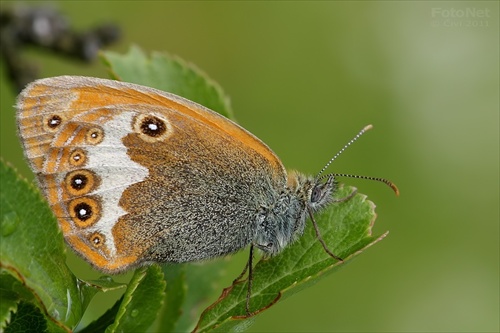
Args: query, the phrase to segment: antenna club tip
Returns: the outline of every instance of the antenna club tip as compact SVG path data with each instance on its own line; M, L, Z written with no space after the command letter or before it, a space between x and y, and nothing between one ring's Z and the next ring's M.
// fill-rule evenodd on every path
M370 124L366 126L363 128L363 131L367 131L373 128L373 125Z
M390 183L389 185L395 193L397 197L398 196L399 198L400 192L398 188L394 183Z

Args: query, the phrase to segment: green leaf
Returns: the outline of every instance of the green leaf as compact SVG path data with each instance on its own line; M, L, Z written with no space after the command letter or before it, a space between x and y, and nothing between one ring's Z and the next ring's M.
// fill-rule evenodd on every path
M327 254L317 239L313 227L309 225L300 239L275 257L260 260L254 269L252 293L250 302L251 312L257 312L265 310L277 302L316 282L321 278L337 270L342 267L365 249L382 239L386 233L372 237L371 229L375 219L374 204L366 199L364 195L358 194L347 201L333 204L320 214L315 217L320 229L321 235L332 252L345 259L344 263L338 262ZM224 290L220 298L203 313L196 328L196 332L221 331L239 331L245 328L250 324L253 317L248 318L245 309L247 286L247 282L243 281L232 285ZM339 190L338 198L347 197L355 188L347 187Z
M79 331L79 333L90 333L103 332L110 326L115 322L115 319L122 303L124 297L121 297L116 303L101 316L96 320L91 323L84 328Z
M97 292L106 292L124 288L127 286L125 283L121 283L115 282L112 278L108 276L104 276L97 280L92 280L86 281L78 280L79 289L83 308L86 309L90 302Z
M5 329L5 333L30 332L48 332L47 323L44 316L41 314L40 309L31 303L25 302L20 302L15 313L13 313L11 322L7 328Z
M96 280L92 280L82 281L81 282L80 288L84 287L91 288L104 292L112 291L126 287L126 285L127 284L114 281L112 277L108 276L103 276Z
M159 266L154 265L149 267L144 267L136 270L128 286L113 324L106 329L106 333L121 332L142 332L147 330L152 324L156 318L158 312L162 305L163 300L165 296L165 283L164 276Z
M180 265L162 265L162 270L167 282L166 289L166 296L153 327L155 332L173 332L176 325L183 312L182 308L184 303L187 290L186 277L186 265Z
M140 84L155 88L178 95L200 104L229 118L232 118L232 112L229 101L218 84L213 81L199 69L177 57L170 56L163 53L153 52L151 57L147 57L139 47L131 47L128 53L124 55L117 54L112 52L103 52L103 60L109 67L112 77L118 80Z
M58 228L57 223L47 204L40 196L38 191L24 180L11 168L0 160L0 186L2 190L0 194L0 267L13 276L26 286L33 294L43 314L63 329L68 331L75 327L81 318L84 310L81 302L76 278L71 272L66 265L65 249L62 235Z
M17 311L18 304L21 300L21 296L15 291L16 285L20 283L12 276L3 272L0 275L0 331L4 330L11 319L11 316L13 312Z
M175 265L161 265L167 282L166 296L164 304L153 327L155 332L184 332L191 331L194 327L197 320L203 311L214 299L222 286L218 282L224 271L228 261L220 260L214 260L206 262Z
M186 264L186 279L187 291L183 308L182 314L173 332L182 332L191 331L194 327L199 317L205 308L216 298L222 287L220 279L225 272L228 261L223 259L219 259L200 263Z

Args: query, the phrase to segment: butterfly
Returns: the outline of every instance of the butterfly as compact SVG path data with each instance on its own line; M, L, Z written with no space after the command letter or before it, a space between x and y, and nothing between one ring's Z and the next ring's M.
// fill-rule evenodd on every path
M236 123L198 104L170 93L135 84L89 77L61 76L34 81L20 93L17 102L17 124L25 155L70 247L99 271L113 274L151 263L184 263L228 255L250 246L250 256L243 274L249 268L249 285L246 308L249 313L253 252L255 248L270 256L280 252L303 233L307 217L310 217L319 239L327 253L338 260L343 260L330 251L322 239L313 214L334 201L333 194L337 188L336 176L365 178L385 182L398 194L398 188L387 179L339 174L322 175L331 162L371 126L367 126L336 155L317 176L308 176L295 171L287 172L281 161L267 145Z

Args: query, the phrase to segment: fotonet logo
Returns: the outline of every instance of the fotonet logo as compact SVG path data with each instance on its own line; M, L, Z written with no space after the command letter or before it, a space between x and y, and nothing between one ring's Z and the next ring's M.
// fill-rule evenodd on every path
M454 28L455 27L489 27L489 19L491 15L491 9L487 8L477 8L469 7L460 9L452 8L435 7L431 9L431 26L436 27Z
M442 18L490 18L490 9L486 8L485 9L471 8L459 9L451 8L447 9L438 7L436 8L432 8L432 17L437 18L441 17Z

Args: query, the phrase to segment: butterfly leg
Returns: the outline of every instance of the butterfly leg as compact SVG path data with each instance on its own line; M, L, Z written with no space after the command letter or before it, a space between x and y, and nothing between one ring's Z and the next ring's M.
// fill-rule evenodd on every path
M308 207L308 212L312 222L316 235L318 240L324 248L325 252L335 259L341 262L345 261L344 260L331 252L327 246L325 242L322 237L317 224L314 218L314 216L310 207ZM351 197L352 195L348 196Z
M250 249L249 259L247 264L248 272L248 284L246 301L246 305L245 307L247 315L251 315L250 308L250 300L252 288L253 276L253 252L254 246L255 245L251 244Z
M246 302L246 311L247 315L251 315L251 313L249 309L250 307L250 301L252 285L253 277L253 256L254 246L253 242L250 246L250 249L249 258L243 270L240 274L233 282L233 284L237 283L242 281L244 276L247 272L248 270L248 284Z
M247 271L249 266L249 262L248 260L243 270L239 275L238 277L233 280L233 284L240 282L244 279L243 278Z

